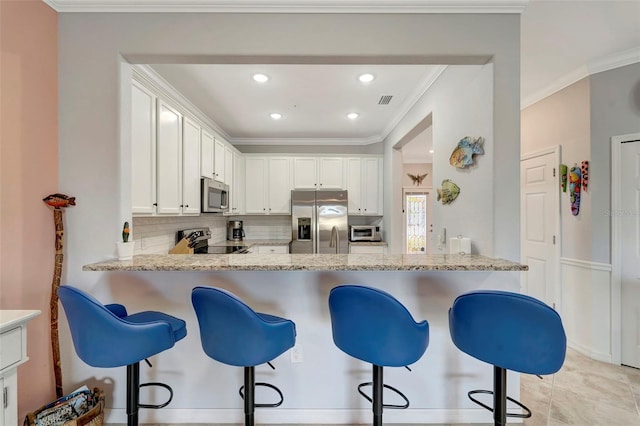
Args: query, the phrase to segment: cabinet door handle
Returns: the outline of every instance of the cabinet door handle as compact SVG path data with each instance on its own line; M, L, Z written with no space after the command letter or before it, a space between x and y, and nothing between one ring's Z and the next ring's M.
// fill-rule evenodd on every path
M183 206L186 208L187 208L190 206L188 205Z
M3 406L6 410L7 409L9 404L8 397L8 389L9 388L5 387L3 389Z
M152 205L157 207L158 205L158 203L152 203L154 204Z

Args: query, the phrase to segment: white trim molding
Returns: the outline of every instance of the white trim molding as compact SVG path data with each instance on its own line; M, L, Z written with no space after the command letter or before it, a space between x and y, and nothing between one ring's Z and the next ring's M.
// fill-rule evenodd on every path
M173 13L331 13L469 13L521 14L531 0L42 0L58 12L99 12L120 13L125 12L136 13L140 12Z
M591 75L629 65L640 62L640 48L632 48L591 62L576 69L570 73L552 82L552 83L528 96L521 99L521 110L526 108Z
M563 257L560 261L561 265L561 286L562 310L561 315L567 337L568 346L595 360L611 363L616 363L616 355L619 349L615 347L615 321L614 294L611 277L612 265Z

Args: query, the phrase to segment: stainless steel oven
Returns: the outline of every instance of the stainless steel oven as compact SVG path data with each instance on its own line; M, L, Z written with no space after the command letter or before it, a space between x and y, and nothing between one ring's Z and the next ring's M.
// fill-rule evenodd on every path
M229 186L223 183L221 183L209 178L203 178L201 182L201 193L202 199L201 208L201 212L218 213L228 212L229 208Z

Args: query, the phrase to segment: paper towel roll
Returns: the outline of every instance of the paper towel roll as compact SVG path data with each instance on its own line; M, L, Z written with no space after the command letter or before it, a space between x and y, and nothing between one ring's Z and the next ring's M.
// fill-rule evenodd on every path
M450 249L450 254L471 254L471 242L470 238L462 237L455 237L450 239L449 245Z

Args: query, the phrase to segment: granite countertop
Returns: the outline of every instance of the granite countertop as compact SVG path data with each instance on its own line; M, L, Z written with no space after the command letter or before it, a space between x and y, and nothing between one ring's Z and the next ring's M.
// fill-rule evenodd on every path
M250 247L255 246L288 246L291 241L290 239L244 239L241 241L233 241L225 240L217 242L210 244L210 246L246 246Z
M350 240L349 245L356 246L388 246L387 242L381 241L351 241Z
M477 255L462 255L454 254L426 255L328 254L195 254L193 255L138 255L128 261L111 260L82 266L84 271L298 271L302 270L311 271L527 271L529 266L506 260Z

